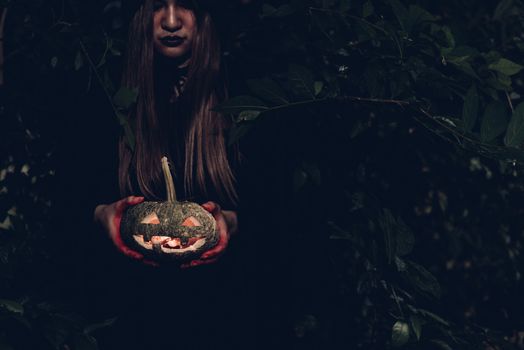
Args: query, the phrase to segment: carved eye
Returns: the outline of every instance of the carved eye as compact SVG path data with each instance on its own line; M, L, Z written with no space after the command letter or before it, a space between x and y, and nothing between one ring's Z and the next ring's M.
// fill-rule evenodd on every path
M152 213L148 215L140 222L143 224L149 224L156 225L160 224L160 221L156 213Z
M194 227L201 226L200 222L195 218L191 216L191 217L186 218L184 222L183 221L182 226L190 227Z

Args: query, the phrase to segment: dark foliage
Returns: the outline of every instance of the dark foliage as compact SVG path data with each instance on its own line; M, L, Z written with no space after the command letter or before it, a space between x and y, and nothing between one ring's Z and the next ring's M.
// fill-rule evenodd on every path
M326 0L231 1L211 8L221 34L233 98L216 108L236 120L228 143L239 142L246 159L239 171L241 196L240 218L243 229L224 258L211 272L226 270L231 290L248 290L255 298L238 301L228 299L230 311L248 304L257 306L232 315L248 315L235 323L242 347L364 349L522 349L524 338L522 267L523 223L521 165L524 159L523 44L524 4L519 0L486 1ZM113 299L142 274L161 275L123 260L90 224L94 204L116 200L116 136L122 133L134 144L125 113L140 92L118 88L128 19L135 5L125 1L53 1L13 0L0 2L6 14L1 112L0 230L0 349L101 349L129 312ZM224 311L211 319L226 323L235 318ZM94 298L106 286L117 289ZM158 295L160 284L151 286Z

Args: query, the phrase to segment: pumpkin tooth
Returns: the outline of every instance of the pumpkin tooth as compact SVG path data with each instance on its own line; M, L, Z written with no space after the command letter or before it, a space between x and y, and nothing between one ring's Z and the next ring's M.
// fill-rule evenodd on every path
M160 247L161 249L164 253L173 254L178 254L183 253L189 251L195 251L201 247L206 243L206 238L202 238L197 240L194 245L189 246L185 248L174 248L163 246Z
M148 250L152 250L153 248L153 244L150 242L146 242L143 235L133 235L134 240L140 245L143 247Z
M152 236L151 238L151 242L154 244L165 244L167 242L171 240L171 238L167 236Z
M197 242L200 238L201 237L193 237L189 239L188 244L188 245L192 245Z
M181 246L180 239L176 238L172 238L172 239L168 241L163 245L167 248L176 248Z

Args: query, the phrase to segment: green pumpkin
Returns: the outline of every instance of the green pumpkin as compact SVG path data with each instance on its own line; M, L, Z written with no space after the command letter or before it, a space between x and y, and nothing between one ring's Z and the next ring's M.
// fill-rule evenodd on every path
M120 228L122 238L125 244L134 250L141 253L148 258L156 260L186 262L200 257L203 253L217 244L219 237L216 221L212 215L201 206L192 202L177 202L173 183L166 156L162 160L162 166L166 183L168 198L167 202L143 202L127 209L122 218Z

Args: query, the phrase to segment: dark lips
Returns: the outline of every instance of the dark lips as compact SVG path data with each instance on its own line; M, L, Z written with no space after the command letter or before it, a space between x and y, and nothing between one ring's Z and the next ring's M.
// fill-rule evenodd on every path
M176 36L165 36L167 37L162 37L160 40L164 46L173 47L179 46L184 40L183 38Z

